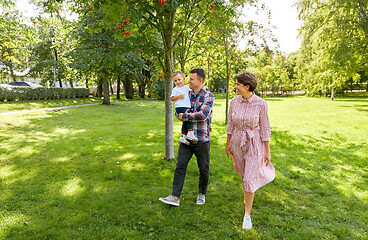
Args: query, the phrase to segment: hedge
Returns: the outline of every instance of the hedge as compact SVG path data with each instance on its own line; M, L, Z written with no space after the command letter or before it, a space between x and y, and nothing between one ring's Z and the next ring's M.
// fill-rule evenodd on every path
M30 100L53 99L76 98L84 98L89 97L90 92L88 88L60 88L32 87L10 86L0 86L0 101L13 101Z

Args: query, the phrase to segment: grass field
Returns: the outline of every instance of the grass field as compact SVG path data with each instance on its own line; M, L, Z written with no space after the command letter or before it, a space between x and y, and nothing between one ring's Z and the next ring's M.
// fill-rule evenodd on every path
M180 207L172 207L159 202L158 198L170 194L175 161L164 160L164 102L147 100L133 101L114 101L112 106L99 105L49 111L4 115L0 117L0 239L367 239L368 223L368 143L368 95L340 97L333 101L324 98L286 97L267 98L272 129L271 146L272 161L276 169L276 180L257 191L252 213L253 229L245 232L241 228L244 211L242 202L243 194L240 177L235 173L232 161L225 156L226 129L225 120L225 99L216 98L211 147L211 177L205 205L198 207L195 203L198 186L198 170L194 158L189 165ZM38 101L22 103L0 103L0 112L24 109L88 103L95 103L97 99L67 101ZM177 151L180 122L175 120L174 146Z

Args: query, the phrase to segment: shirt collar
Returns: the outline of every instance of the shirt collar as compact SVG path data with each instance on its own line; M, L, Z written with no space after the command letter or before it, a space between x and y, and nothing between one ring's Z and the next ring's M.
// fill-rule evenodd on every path
M249 102L250 103L255 100L255 97L253 96L257 95L253 92L251 97L248 99L244 99L241 95L240 99L241 97L241 102Z
M204 88L203 86L197 94L195 94L193 90L191 90L191 94L197 96L202 94L204 90Z

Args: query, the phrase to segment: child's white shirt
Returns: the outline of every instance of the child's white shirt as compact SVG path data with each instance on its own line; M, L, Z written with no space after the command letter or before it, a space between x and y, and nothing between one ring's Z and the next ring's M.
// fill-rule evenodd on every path
M190 108L191 108L191 105L189 95L190 88L186 85L181 86L183 87L177 87L173 88L172 92L171 97L174 97L183 94L185 94L185 98L184 99L180 99L176 101L175 102L175 108L181 107Z

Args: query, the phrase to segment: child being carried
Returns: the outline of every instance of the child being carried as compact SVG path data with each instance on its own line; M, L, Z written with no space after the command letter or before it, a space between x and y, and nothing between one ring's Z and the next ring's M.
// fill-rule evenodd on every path
M176 71L173 75L174 82L176 87L173 90L171 96L171 101L175 101L175 106L176 112L177 114L182 113L184 113L191 109L191 105L189 96L190 88L186 85L185 84L185 77L183 72L181 71ZM185 144L187 145L191 144L186 140L194 141L198 141L198 140L194 134L193 127L193 123L189 121L185 121L182 125L181 135L179 139L180 142Z

